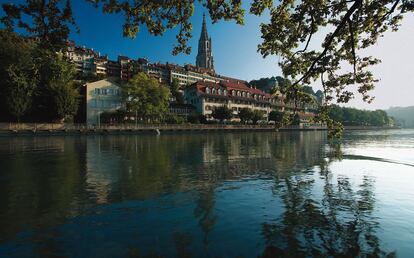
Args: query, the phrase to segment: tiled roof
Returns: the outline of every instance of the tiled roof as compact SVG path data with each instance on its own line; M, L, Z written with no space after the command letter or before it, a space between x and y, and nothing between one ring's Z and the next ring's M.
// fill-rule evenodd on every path
M260 95L264 97L264 99L270 99L272 96L258 89L248 87L246 84L238 82L223 82L217 83L205 81L199 81L190 86L191 87L196 87L197 91L202 94L205 95L216 95L205 92L207 87L211 88L220 89L218 88L225 89L228 91L227 96L235 98L245 98L247 97L235 96L231 95L231 91L233 90L250 93L251 94ZM215 94L219 97L220 95ZM222 95L221 95L223 97L227 97Z

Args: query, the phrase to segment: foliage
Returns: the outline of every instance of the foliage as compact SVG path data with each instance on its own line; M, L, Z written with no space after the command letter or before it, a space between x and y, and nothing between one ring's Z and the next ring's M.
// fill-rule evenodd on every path
M156 79L148 77L145 73L140 72L129 80L123 87L123 97L126 104L127 110L137 114L138 120L154 121L162 119L164 114L166 114L168 110L168 105L170 94L169 90L161 85L159 83Z
M241 123L246 123L251 120L252 120L254 116L254 113L251 109L247 108L243 108L239 111L238 115L241 121Z
M76 71L74 66L67 61L62 54L42 49L36 49L34 59L35 57L38 73L38 77L39 85L38 85L34 100L34 114L42 120L49 121L66 119L73 116L76 113L78 104L77 101L78 94L73 81Z
M389 125L392 121L385 111L381 110L370 111L366 110L361 110L353 108L342 107L335 105L333 105L330 110L329 113L330 118L347 126L385 126Z
M184 103L184 99L182 93L180 91L180 85L178 79L174 78L171 83L170 86L171 93L174 98L175 98L176 102L182 104Z
M78 107L78 93L75 88L70 82L58 81L53 81L50 85L50 92L53 97L53 102L54 106L55 104L57 117L60 119L66 120L70 119L77 113Z
M273 110L269 113L269 118L268 116L269 121L274 121L276 125L280 127L281 126L283 125L284 115L284 113L282 112L277 111Z
M42 1L28 1L25 3L18 4L10 3L3 4L3 10L6 15L1 18L1 22L5 25L8 30L12 30L15 27L25 30L28 35L34 38L38 38L42 48L51 50L52 51L57 51L64 48L69 35L71 26L76 26L74 19L72 15L71 2L70 0L46 0Z
M194 1L184 1L180 0L164 1L137 1L107 0L87 0L94 3L96 7L102 7L102 10L107 13L123 13L125 17L125 21L123 27L123 35L129 37L135 37L141 27L146 27L149 33L156 36L161 35L167 30L178 26L177 43L174 47L173 54L177 54L183 52L189 54L192 49L187 45L189 38L191 38L192 25L190 19L194 12ZM227 19L235 19L238 24L243 24L243 19L244 11L241 7L241 1L207 1L203 0L201 1L209 9L211 18L215 22L222 18Z
M200 114L195 111L193 111L187 118L187 122L194 124L204 124L208 121L207 120L205 116Z
M122 109L119 109L115 111L106 111L100 114L100 119L101 123L124 123L125 121L126 116L128 115L126 111Z
M36 88L37 83L32 83L32 80L35 76L33 66L32 51L35 45L30 41L26 40L13 33L8 33L0 29L0 113L1 119L11 119L13 118L18 120L28 112L32 104L32 96Z
M260 110L254 110L253 113L253 115L251 119L254 125L255 125L259 122L258 121L262 120L264 116L264 112Z
M11 65L7 70L8 74L6 81L7 86L6 93L6 103L8 110L12 116L16 118L19 123L21 118L21 117L29 111L32 104L32 98L35 87L32 80L26 75L25 75L23 70L15 65Z
M106 76L102 74L88 73L87 74L83 73L76 73L75 78L77 80L79 80L85 83L93 82L101 80L105 78Z
M232 118L232 111L226 106L221 106L216 108L215 108L212 113L212 117L221 121L222 123L224 120L228 120Z
M163 120L165 123L170 124L183 124L185 121L186 120L182 117L175 114L169 113L167 113Z
M286 89L290 98L293 98L295 103L305 101L309 99L298 85L308 85L315 80L321 80L323 87L324 105L320 119L328 119L329 106L335 101L339 103L345 103L355 96L350 86L356 86L364 101L370 102L374 99L369 94L377 81L369 70L370 66L377 64L381 61L371 56L362 56L367 51L361 51L377 43L378 39L387 31L397 31L404 14L414 11L414 0L351 0L347 1L305 0L300 1L288 0L253 0L250 4L250 14L261 15L267 10L271 17L269 23L260 25L262 42L258 47L259 52L265 57L269 55L278 55L284 76L293 81ZM192 25L190 20L194 12L195 1L183 1L179 0L165 1L87 0L106 13L122 13L125 18L123 30L125 36L135 37L141 27L146 27L151 35L162 35L168 29L178 27L177 44L173 50L174 55L183 52L189 54L191 50L187 43L191 37ZM47 1L28 1L24 4L2 4L6 16L1 19L9 30L19 26L34 36L38 36L42 45L50 45L55 49L59 49L69 33L69 26L74 24L69 0L64 4L57 0ZM235 21L239 24L243 24L245 11L241 0L225 0L221 1L199 0L208 10L213 23L222 19ZM26 23L22 18L22 14L32 18L32 23ZM330 126L332 121L325 121ZM318 32L318 37L313 36Z
M390 109L386 110L387 114L395 118L397 124L403 126L401 127L405 127L414 128L414 106L411 106L407 107L391 107Z
M249 85L256 88L268 93L272 93L272 91L286 89L291 83L292 82L288 79L284 78L280 76L276 76L276 77L265 78L261 78L257 80L253 80L249 82Z
M62 55L41 48L32 40L24 38L12 32L0 30L0 36L1 40L0 47L0 72L2 80L0 82L0 101L2 117L8 118L13 117L18 120L25 117L25 120L36 121L49 121L60 119L71 118L77 110L77 91L73 85L74 67L65 60Z

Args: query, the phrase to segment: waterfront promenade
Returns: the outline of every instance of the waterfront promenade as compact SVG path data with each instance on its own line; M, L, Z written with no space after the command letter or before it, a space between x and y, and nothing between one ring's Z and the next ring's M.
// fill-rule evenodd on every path
M259 132L284 131L308 131L327 130L326 126L314 125L295 125L277 128L273 125L264 124L256 125L213 124L136 124L122 124L114 125L104 124L100 126L88 126L84 124L69 124L47 123L0 123L0 136L27 135L83 135L106 134L152 134L175 133L208 132L236 132L255 131ZM370 130L393 129L400 129L395 127L349 126L345 130Z

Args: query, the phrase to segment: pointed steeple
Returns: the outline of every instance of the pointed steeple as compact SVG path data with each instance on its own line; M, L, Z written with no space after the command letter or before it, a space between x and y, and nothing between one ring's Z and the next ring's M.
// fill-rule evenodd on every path
M202 28L200 39L201 41L201 39L206 40L208 39L208 35L206 22L205 13L203 13L203 17Z
M211 38L209 38L207 30L206 19L205 15L203 12L203 17L202 28L200 37L199 41L198 52L196 59L196 66L198 67L210 69L214 70L214 66L213 61L211 46Z

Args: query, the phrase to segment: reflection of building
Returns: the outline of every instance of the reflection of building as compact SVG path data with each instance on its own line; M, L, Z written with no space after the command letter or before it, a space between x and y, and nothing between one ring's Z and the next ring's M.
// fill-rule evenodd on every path
M118 170L114 169L121 166L122 162L120 156L108 154L108 146L110 146L111 142L105 141L100 137L95 138L86 138L85 169L86 173L84 178L85 180L84 184L91 198L94 199L97 204L103 204L108 202L108 198L114 185L119 179Z
M88 83L85 85L86 91L86 121L88 125L95 125L100 124L99 117L103 112L114 111L122 107L121 89L119 85L110 79L106 79L98 81L92 83Z

